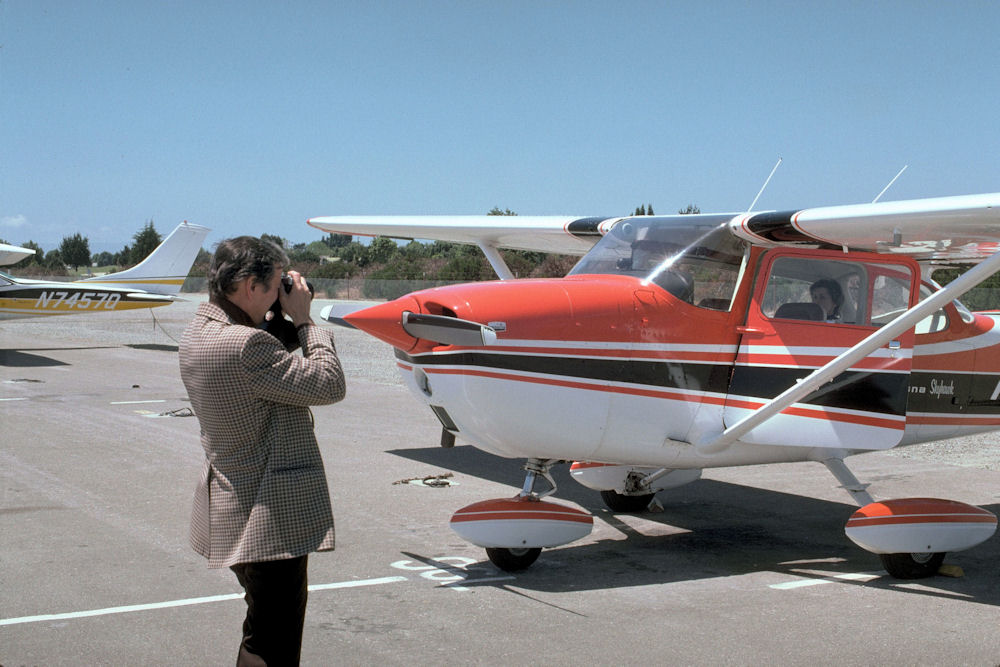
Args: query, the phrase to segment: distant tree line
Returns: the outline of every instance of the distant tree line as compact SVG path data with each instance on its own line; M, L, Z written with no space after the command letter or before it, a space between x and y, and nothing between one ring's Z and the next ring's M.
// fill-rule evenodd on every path
M329 234L314 242L293 244L276 235L263 233L262 237L278 244L287 252L293 268L314 279L362 279L373 282L414 281L466 282L496 279L496 275L480 249L476 246L438 241L423 243L414 240L403 245L385 237L378 237L365 245L346 234ZM81 267L98 266L107 271L117 271L136 265L148 256L163 240L150 219L120 251L90 254L88 239L77 233L63 238L59 246L46 252L32 240L17 245L36 250L35 254L5 269L20 275L65 276ZM516 277L559 277L565 275L579 259L575 256L516 250L501 250L501 255ZM1000 308L1000 273L993 275L962 299L972 309ZM202 248L189 274L194 277L206 276L212 253ZM965 271L967 267L935 270L934 278L945 285ZM654 215L652 203L635 207L634 215ZM495 207L487 215L517 215L512 210ZM680 214L698 214L701 209L690 203ZM371 297L388 296L366 290Z
M69 269L76 271L81 267L99 266L111 271L121 270L136 265L148 256L162 242L162 236L156 231L154 221L150 220L133 237L133 246L126 245L118 253L100 252L92 255L89 246L89 239L78 233L63 238L58 248L45 252L41 246L31 240L19 245L35 250L34 254L7 268L22 275L69 276Z

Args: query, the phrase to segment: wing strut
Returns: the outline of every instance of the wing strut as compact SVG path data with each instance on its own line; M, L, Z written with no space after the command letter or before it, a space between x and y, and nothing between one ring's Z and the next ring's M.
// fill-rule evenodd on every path
M725 450L751 430L817 390L825 383L845 371L856 363L887 343L914 326L919 321L948 302L957 298L1000 269L1000 252L994 254L937 292L908 310L808 376L725 430L713 440L696 444L697 451L704 455L716 454Z
M505 262L495 245L482 241L477 243L478 247L482 250L495 272L501 280L509 280L515 277Z

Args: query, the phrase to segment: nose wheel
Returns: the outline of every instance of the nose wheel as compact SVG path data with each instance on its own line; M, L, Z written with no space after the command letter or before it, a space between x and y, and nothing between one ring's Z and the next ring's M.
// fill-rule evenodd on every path
M541 548L486 548L486 553L491 562L500 569L509 572L521 571L531 566L537 559L541 553Z
M554 493L557 486L550 473L550 469L556 461L548 460L531 459L525 464L526 476L519 497L538 500ZM528 568L537 560L541 553L541 547L509 548L496 547L498 548L486 548L487 555L491 562L502 570L510 572L520 571ZM540 492L535 491L535 485L539 479L543 479L550 485L547 490Z
M942 552L935 553L908 553L880 554L880 559L886 571L892 576L898 579L918 579L932 576L938 572L946 554Z
M600 493L602 499L608 508L616 512L627 513L638 513L647 509L655 494L631 495L621 494L613 490L603 490Z
M525 466L527 473L522 490L517 496L481 501L461 508L451 516L451 527L457 534L471 543L484 548L490 561L501 570L511 572L523 570L531 566L538 558L543 548L560 546L577 540L589 534L593 526L593 516L583 510L543 500L555 491L557 485L548 471L558 460L530 459ZM534 487L539 480L545 480L540 491Z

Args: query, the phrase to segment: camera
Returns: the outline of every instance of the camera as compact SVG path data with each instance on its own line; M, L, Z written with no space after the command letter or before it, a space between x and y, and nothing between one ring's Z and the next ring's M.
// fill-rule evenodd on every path
M282 274L281 280L281 284L283 287L286 294L291 292L294 285L293 279L287 274ZM315 294L313 286L311 282L307 281L306 283L311 295Z
M263 323L261 327L279 339L290 352L298 346L298 340L296 331L291 321L286 319L281 308L280 299L276 299L270 309L271 313L271 318ZM282 274L280 282L286 294L291 292L294 285L293 279L288 274ZM307 286L310 292L314 296L314 286L307 280Z
M280 282L286 294L290 293L294 285L293 279L287 274L282 273ZM283 318L282 311L280 303L280 299L276 299L270 310L273 314L273 319L278 319ZM315 294L314 287L312 283L308 281L306 283L310 293L313 297Z

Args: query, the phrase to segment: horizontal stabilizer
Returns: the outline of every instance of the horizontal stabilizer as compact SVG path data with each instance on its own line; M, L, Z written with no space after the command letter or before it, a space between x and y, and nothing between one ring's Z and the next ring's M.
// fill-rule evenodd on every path
M167 303L171 303L175 301L175 297L168 295L154 294L146 292L131 292L126 294L126 298L131 301L160 302Z

